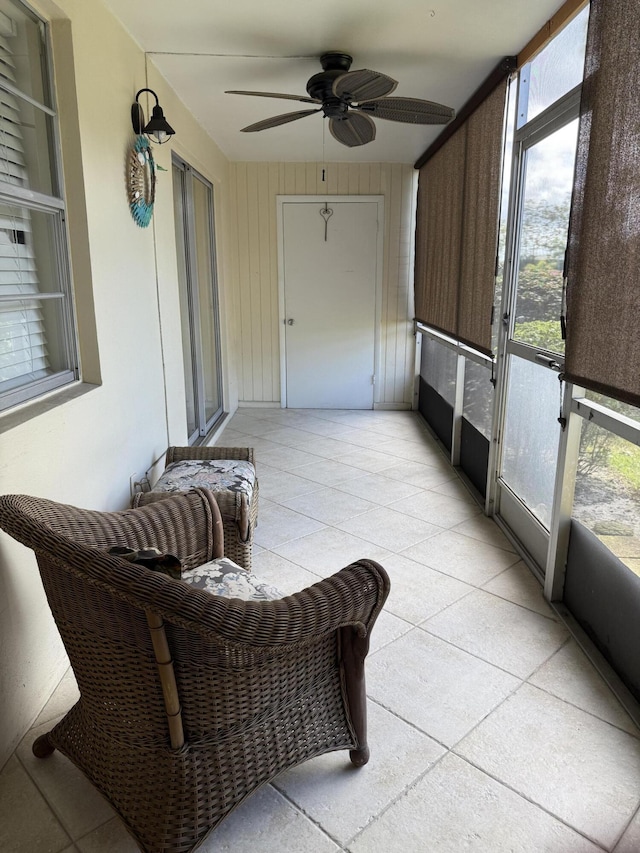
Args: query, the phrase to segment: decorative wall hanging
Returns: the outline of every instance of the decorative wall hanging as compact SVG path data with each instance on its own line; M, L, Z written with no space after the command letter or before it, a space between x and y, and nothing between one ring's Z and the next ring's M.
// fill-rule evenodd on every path
M127 190L130 210L133 218L137 225L144 228L149 225L152 217L155 198L156 172L155 163L149 142L144 136L138 134L129 152L127 167Z
M325 205L319 212L323 218L325 223L324 238L325 243L327 239L328 220L332 216L334 211L325 204Z

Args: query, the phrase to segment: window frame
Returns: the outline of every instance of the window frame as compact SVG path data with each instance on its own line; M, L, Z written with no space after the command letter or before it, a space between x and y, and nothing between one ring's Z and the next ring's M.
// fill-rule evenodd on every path
M40 213L50 217L52 242L47 254L57 289L53 292L31 293L22 295L0 295L0 310L3 304L28 302L41 304L54 299L59 305L59 316L55 321L56 332L60 339L61 368L52 370L50 374L0 389L0 415L8 413L11 409L36 400L63 387L78 383L81 379L78 338L64 185L61 143L53 61L53 42L51 24L23 0L10 0L12 5L18 8L38 26L40 34L40 56L43 92L50 105L39 101L4 79L0 79L0 90L30 105L48 117L51 126L47 128L46 148L50 163L52 195L0 180L0 204L20 206L30 212Z

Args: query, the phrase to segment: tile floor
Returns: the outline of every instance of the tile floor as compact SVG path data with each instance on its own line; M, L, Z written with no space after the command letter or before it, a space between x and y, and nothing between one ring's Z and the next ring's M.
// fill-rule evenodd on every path
M202 852L263 853L463 853L525 853L634 853L640 850L640 743L637 730L543 598L538 584L492 521L486 519L416 414L400 412L295 411L260 408L239 410L217 443L255 446L261 490L260 522L255 539L255 571L289 594L363 556L379 560L392 579L392 593L373 633L368 678L371 760L365 768L355 771L343 752L326 755L288 772L255 794L210 837ZM5 853L132 853L137 849L111 811L78 772L59 754L40 762L31 755L30 743L75 701L76 689L70 672L0 775L0 852Z

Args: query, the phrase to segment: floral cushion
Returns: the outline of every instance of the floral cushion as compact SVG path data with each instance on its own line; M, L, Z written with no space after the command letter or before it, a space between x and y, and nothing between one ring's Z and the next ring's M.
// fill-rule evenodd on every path
M216 595L228 598L236 598L248 601L261 601L282 598L283 594L275 588L251 573L242 568L227 558L223 557L182 572L181 580L194 587Z
M168 465L154 487L154 491L172 492L189 490L196 488L206 488L214 491L227 490L246 494L247 505L251 504L255 481L255 469L252 463L244 460L223 460L184 460L172 463Z

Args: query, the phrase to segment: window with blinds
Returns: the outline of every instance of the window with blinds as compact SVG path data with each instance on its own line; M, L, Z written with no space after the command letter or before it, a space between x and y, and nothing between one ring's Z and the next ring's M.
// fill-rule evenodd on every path
M21 403L78 379L73 312L64 220L64 202L60 193L54 135L55 114L48 77L46 25L17 0L0 0L0 411Z

